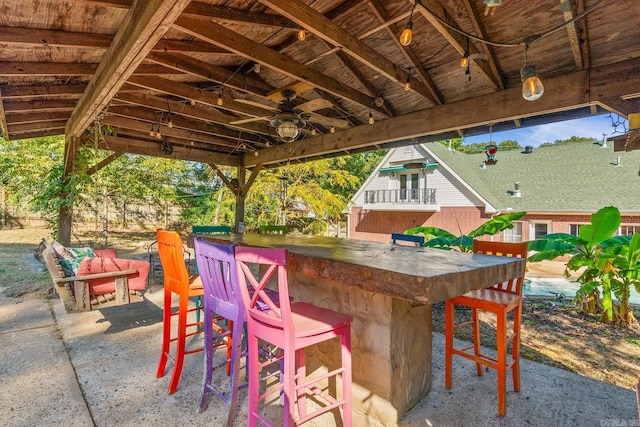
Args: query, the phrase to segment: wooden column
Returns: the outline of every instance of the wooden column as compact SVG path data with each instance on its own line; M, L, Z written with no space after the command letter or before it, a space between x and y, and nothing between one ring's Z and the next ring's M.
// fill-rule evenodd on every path
M234 230L235 233L242 234L244 233L245 211L245 201L246 193L244 190L244 185L246 178L246 168L240 164L237 169L237 178L238 184L236 187L235 196L236 194L236 210Z
M58 235L57 239L63 246L70 246L71 237L73 205L73 200L67 200L70 196L66 188L60 194L60 200L66 201L60 205L59 211L58 230ZM65 141L64 167L62 179L64 187L70 184L70 178L74 168L78 145L78 138L67 134Z

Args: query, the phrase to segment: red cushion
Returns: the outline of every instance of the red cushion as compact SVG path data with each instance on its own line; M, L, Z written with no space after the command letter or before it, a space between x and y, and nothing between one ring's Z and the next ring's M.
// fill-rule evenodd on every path
M77 276L122 270L135 269L139 272L127 276L129 289L132 290L142 291L146 289L150 266L149 262L129 259L111 258L88 258L83 260L78 269ZM115 278L92 279L89 282L90 295L99 295L115 291Z
M117 258L117 254L115 249L95 249L94 251L98 257L111 258Z

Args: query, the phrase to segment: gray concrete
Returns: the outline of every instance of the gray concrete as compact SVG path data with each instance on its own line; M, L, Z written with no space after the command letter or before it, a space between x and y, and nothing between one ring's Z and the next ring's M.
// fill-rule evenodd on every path
M161 336L161 290L154 289L143 303L92 312L68 315L57 298L50 303L41 299L0 299L0 426L133 426L222 425L223 404L214 396L205 413L197 413L202 378L202 354L187 356L179 390L174 395L166 395L167 377L155 379ZM443 385L443 337L435 333L433 341L433 390L400 421L399 426L572 426L639 425L634 392L537 363L522 360L522 392L508 392L507 417L497 417L496 374L492 370L481 378L475 376L475 365L459 358L454 359L454 388L447 391ZM236 426L246 425L247 390L240 391ZM334 425L331 415L308 425L313 426ZM277 418L282 408L274 404L266 411Z

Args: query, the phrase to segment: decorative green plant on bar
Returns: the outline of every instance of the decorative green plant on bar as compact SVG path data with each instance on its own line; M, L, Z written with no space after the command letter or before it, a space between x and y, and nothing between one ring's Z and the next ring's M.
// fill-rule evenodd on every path
M471 231L466 235L462 234L457 236L443 229L435 227L417 227L405 231L405 234L422 234L425 238L424 246L445 249L456 249L463 252L471 252L473 248L473 239L477 237L493 235L504 230L513 228L513 221L521 219L527 212L517 212L515 213L503 214L489 220L477 228Z
M528 250L536 252L527 258L530 263L545 260L552 260L560 256L570 254L572 255L565 267L565 276L569 277L571 271L581 272L577 280L581 286L577 292L575 302L580 310L589 314L602 314L603 321L628 326L635 321L629 302L631 287L640 293L640 267L638 260L640 253L640 233L633 236L615 236L621 222L621 216L617 207L609 206L601 209L590 216L590 224L580 225L578 236L565 233L551 233L528 243ZM613 301L612 294L618 299L617 305ZM602 299L600 299L600 287L602 292Z

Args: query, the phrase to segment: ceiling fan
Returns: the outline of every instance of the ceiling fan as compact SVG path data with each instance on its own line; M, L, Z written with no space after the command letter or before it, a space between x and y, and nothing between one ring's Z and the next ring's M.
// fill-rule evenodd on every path
M299 136L305 127L307 122L314 123L329 127L338 128L345 128L349 127L349 122L345 120L328 117L315 113L315 111L331 107L332 105L330 101L320 98L311 100L298 105L294 105L293 100L296 96L296 92L290 89L283 89L281 93L283 100L277 109L250 100L236 99L236 101L245 103L275 112L275 114L270 116L255 117L237 120L230 122L230 124L235 125L261 120L268 120L275 129L276 133L283 142L292 142Z

